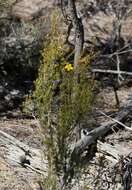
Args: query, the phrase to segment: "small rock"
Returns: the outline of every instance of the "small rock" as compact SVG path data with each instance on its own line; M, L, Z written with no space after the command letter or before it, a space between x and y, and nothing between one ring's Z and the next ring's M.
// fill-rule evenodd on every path
M13 95L17 95L21 92L19 90L15 90L15 89L11 91L10 94Z
M4 97L6 101L10 101L11 99L11 95L9 94Z

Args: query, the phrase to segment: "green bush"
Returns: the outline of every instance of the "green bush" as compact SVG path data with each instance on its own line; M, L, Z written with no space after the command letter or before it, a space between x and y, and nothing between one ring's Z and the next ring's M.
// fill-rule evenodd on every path
M92 52L86 56L82 58L79 62L79 75L80 81L78 84L75 79L75 73L72 61L68 63L66 55L65 46L63 36L59 30L58 16L54 15L52 19L52 26L50 35L47 36L47 43L42 53L42 63L39 69L38 73L38 77L35 83L35 91L33 92L33 96L42 128L43 129L44 141L47 151L46 151L49 164L49 173L54 175L62 175L65 171L65 165L70 155L70 144L73 140L73 132L78 123L84 122L87 120L87 116L91 108L93 97L92 92L94 81L87 78L87 73L89 69L89 64L94 56Z

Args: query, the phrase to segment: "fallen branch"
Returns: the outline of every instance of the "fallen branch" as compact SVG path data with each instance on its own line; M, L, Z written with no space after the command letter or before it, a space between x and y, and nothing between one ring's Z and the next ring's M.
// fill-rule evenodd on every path
M132 128L131 128L127 126L121 122L107 115L103 112L101 111L97 111L100 113L110 119L114 121L125 128L125 129L130 131L131 132L132 132Z
M71 159L75 160L73 159L79 155L79 154L83 153L86 148L90 145L94 143L99 137L102 137L111 130L112 126L116 124L117 123L121 124L118 127L123 124L120 122L127 116L130 114L131 116L132 108L132 101L131 99L127 99L129 100L127 101L125 106L122 108L121 109L118 113L115 119L113 119L110 121L103 123L101 126L94 129L86 136L85 136L81 139L78 141L77 142L74 146L71 157L72 157ZM125 127L126 129L126 126Z
M110 70L96 69L92 69L92 72L95 73L104 73L117 74L117 75L121 74L128 75L132 76L132 72L120 71L114 70Z
M35 149L31 147L30 147L22 142L21 142L14 137L0 130L0 156L4 158L6 161L12 165L18 166L17 165L25 167L25 165L27 169L29 168L36 172L44 175L44 174L46 175L47 168L47 164L46 160L42 159L41 149ZM22 164L21 159L21 157L27 155L25 154L29 155L28 158L29 164L25 163L26 164Z
M128 49L128 50L121 51L117 51L113 53L109 54L101 55L101 57L111 58L116 55L120 55L125 54L131 52L132 52L132 49Z
M130 148L126 147L124 147L118 144L119 145L114 145L114 146L107 143L103 143L100 141L98 141L97 144L97 152L98 150L97 156L100 152L104 154L102 155L105 155L105 158L111 161L115 164L119 162L119 161L122 156L125 157L129 155L132 151Z

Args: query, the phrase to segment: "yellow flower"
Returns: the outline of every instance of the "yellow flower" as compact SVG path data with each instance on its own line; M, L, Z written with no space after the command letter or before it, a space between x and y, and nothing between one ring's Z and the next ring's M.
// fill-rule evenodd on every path
M65 68L65 70L69 72L69 71L73 71L73 67L72 64L68 64L70 63L66 64L64 68Z

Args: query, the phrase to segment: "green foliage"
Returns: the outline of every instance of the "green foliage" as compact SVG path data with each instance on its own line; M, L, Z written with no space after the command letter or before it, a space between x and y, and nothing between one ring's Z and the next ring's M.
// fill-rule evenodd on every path
M0 18L9 16L9 15L11 12L12 5L14 4L16 0L0 0Z
M51 32L49 36L47 36L48 40L47 41L46 48L42 52L42 56L43 58L42 63L39 69L39 74L38 78L35 83L36 89L33 95L34 99L35 99L38 110L38 114L40 118L41 123L43 127L45 137L44 142L47 146L47 154L49 162L49 167L53 167L52 166L53 161L58 153L57 146L57 142L60 141L59 135L60 131L58 126L57 125L58 129L56 129L57 122L59 114L56 114L59 112L59 108L57 105L59 100L60 101L58 96L54 98L54 94L56 89L56 84L58 80L60 80L61 76L61 72L60 72L62 67L59 63L65 62L64 61L62 57L63 57L63 41L57 29L57 25L56 16L54 16L52 21L53 23Z
M57 176L52 174L51 172L51 174L49 173L47 177L44 179L42 184L44 189L49 190L49 189L52 190L60 190L59 185L57 181L58 181L57 178Z
M0 0L0 10L1 14L0 15L2 15L2 14L9 6L9 0Z
M42 52L42 63L39 69L38 77L35 83L35 90L33 94L33 98L35 102L42 127L44 136L45 136L44 140L47 150L47 156L49 163L49 171L50 173L59 175L65 172L65 165L70 154L69 144L70 144L72 138L72 133L77 124L83 122L87 119L87 115L90 111L93 97L92 95L93 81L88 79L87 78L87 72L89 68L89 64L93 56L93 53L91 53L80 60L78 69L79 75L79 83L76 82L75 78L76 72L73 68L72 62L68 62L65 56L65 50L63 41L63 37L61 33L58 28L59 28L58 16L54 15L52 19L52 27L51 32L49 36L47 36L47 42L46 46Z

